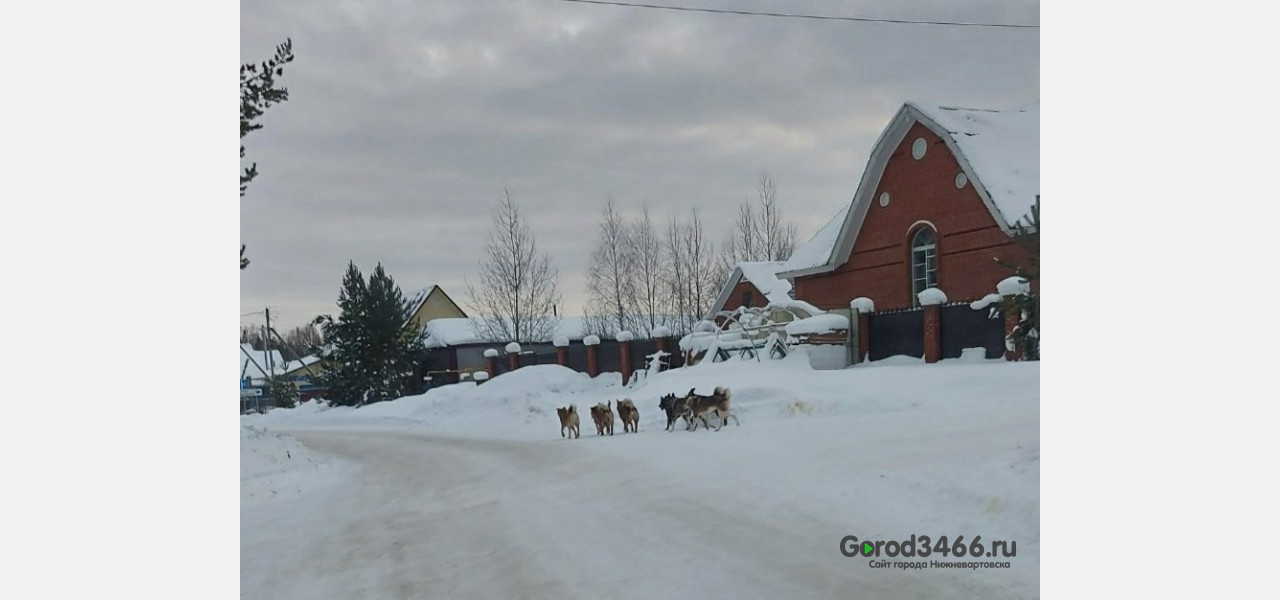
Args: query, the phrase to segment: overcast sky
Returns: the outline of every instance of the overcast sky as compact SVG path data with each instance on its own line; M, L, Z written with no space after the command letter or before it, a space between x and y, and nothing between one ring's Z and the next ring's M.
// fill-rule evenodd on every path
M296 59L282 77L291 99L268 110L262 129L246 138L247 161L257 161L260 174L241 201L241 239L253 264L240 273L242 314L273 307L273 325L282 332L322 313L333 313L341 279L350 259L367 274L380 261L405 292L436 282L466 308L464 277L473 276L489 230L489 212L508 189L560 271L565 314L581 314L586 262L606 194L628 212L646 202L659 222L699 207L714 241L722 239L737 204L752 194L762 171L774 177L785 216L796 223L803 241L852 197L874 140L903 101L1004 109L1039 98L1039 30L882 24L689 13L533 0L307 0L254 0L241 2L241 61L261 62L287 37L292 37ZM658 4L899 19L1039 24L1039 5L1035 1L648 0ZM262 315L250 315L242 323L261 323Z

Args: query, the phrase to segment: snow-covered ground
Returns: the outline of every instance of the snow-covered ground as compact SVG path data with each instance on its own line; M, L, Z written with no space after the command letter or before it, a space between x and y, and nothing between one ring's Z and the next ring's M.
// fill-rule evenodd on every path
M241 419L255 429L242 434L242 591L245 597L638 597L971 597L1037 597L1039 580L1039 364L965 359L928 365L899 358L832 372L812 370L802 355L782 361L735 361L664 372L625 389L616 374L593 379L557 366L526 367L478 386L470 382L360 409L322 407L314 403ZM869 558L842 556L840 539L907 540L912 534L1018 543L1008 569L872 569ZM709 432L666 431L658 400L663 393L710 392L717 386L729 386L740 425ZM587 407L623 397L633 398L640 410L640 433L597 437ZM574 403L582 417L582 439L562 440L554 408ZM968 560L935 555L926 560Z

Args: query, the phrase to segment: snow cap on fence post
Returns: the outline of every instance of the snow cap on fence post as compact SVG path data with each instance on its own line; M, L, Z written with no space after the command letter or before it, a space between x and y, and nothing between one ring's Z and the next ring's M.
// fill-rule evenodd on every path
M615 337L616 341L621 342L625 342L634 340L634 334L629 331L619 331Z
M521 352L521 346L516 342L512 342L505 345L505 350L508 354L517 353Z
M589 346L594 346L600 344L600 338L595 335L590 335L583 338L583 344Z
M489 377L488 373L483 371L476 371L472 376L473 380L477 382L488 381Z
M854 299L850 303L850 308L859 312L869 314L874 312L874 303L870 298L864 297L859 297Z
M922 306L940 305L947 303L947 298L944 292L940 289L936 287L931 287L922 291L917 294L919 301Z
M1000 296L1009 296L1030 293L1030 282L1025 278L1017 276L1012 276L1000 281L997 285L997 290Z
M670 328L664 325L659 325L653 329L651 333L651 337L656 338L662 338L669 337L673 334Z
M553 339L553 346L558 347L565 347L569 346L570 342L568 336L558 336Z

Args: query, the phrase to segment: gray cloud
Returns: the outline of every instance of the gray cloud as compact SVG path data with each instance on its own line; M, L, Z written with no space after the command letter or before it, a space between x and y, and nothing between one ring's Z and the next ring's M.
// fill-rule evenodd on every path
M333 310L335 298L348 259L367 271L380 261L405 289L438 282L460 301L487 234L489 211L507 188L533 221L535 233L560 267L568 314L580 311L587 250L606 193L633 211L645 201L659 220L699 207L718 241L737 202L752 193L758 173L768 171L777 181L784 208L806 238L852 195L871 145L893 112L908 98L957 105L1005 107L1039 97L1039 31L802 21L653 11L530 0L453 0L385 2L255 0L241 3L241 60L262 61L284 37L293 37L296 57L283 78L292 98L267 112L264 129L247 138L248 160L258 162L261 174L241 201L241 237L253 262L241 275L241 313L274 306L284 328ZM900 18L1039 23L1038 3L1001 1L897 3L789 2L786 11ZM765 1L731 3L733 7L776 11L778 3ZM725 2L672 0L683 5L728 6Z

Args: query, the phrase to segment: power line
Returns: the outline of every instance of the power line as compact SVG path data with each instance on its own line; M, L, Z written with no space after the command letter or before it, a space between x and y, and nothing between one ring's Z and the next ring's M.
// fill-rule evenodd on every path
M885 19L802 14L743 11L745 10L718 9L617 2L601 0L553 0L553 1L653 9L720 14L725 14L820 20L865 22L924 25L981 27L1039 29L1040 25L934 21L920 20Z

